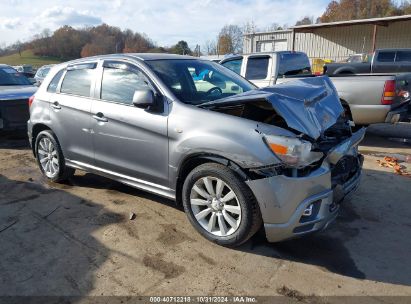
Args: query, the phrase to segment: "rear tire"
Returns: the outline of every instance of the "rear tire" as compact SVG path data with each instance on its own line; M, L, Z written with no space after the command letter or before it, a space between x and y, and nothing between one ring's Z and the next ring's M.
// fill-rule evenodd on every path
M35 142L35 153L37 162L42 173L47 179L58 183L66 180L75 174L75 169L66 166L65 159L60 146L56 137L54 133L50 130L44 130L37 135Z
M223 246L232 247L238 246L244 243L256 233L262 224L260 209L252 192L240 177L227 167L220 164L212 163L207 163L197 167L189 173L184 183L182 191L183 204L185 212L190 222L199 233L209 240Z

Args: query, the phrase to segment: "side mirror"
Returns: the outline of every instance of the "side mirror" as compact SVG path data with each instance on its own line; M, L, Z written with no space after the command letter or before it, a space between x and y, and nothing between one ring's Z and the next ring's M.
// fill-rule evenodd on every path
M133 96L133 104L135 107L142 108L147 108L154 105L155 101L155 99L154 92L150 89L139 89L141 90L136 90Z

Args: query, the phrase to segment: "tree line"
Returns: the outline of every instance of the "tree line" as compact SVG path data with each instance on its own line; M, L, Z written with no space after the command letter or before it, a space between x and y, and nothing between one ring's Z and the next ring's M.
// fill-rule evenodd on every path
M32 50L35 55L59 58L65 60L104 54L117 53L143 53L147 52L160 53L193 54L186 41L180 41L170 47L165 47L157 46L146 34L135 32L129 29L123 30L117 27L112 26L105 24L99 26L80 28L76 28L66 25L59 28L53 32L47 29L43 30L40 34L35 35L31 41L26 43L17 42L7 47L0 49L0 55L4 55L9 53L20 52L26 49Z

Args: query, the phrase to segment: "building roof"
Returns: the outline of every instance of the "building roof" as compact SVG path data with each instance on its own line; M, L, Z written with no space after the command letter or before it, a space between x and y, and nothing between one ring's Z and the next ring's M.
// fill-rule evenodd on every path
M283 30L278 30L270 31L266 31L254 32L246 33L242 36L251 36L260 34L264 34L279 33L288 33L292 32L292 29L287 29Z
M305 25L290 27L297 32L301 32L313 30L319 28L334 27L349 26L353 25L370 24L374 25L374 24L383 26L387 26L391 23L395 22L411 20L411 15L404 15L400 16L386 17L380 18L362 19L343 21L324 23Z

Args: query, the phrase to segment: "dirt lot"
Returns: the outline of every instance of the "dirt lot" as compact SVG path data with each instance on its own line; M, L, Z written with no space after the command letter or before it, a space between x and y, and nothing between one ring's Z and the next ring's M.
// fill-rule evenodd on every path
M310 237L277 244L268 244L261 233L240 248L234 250L217 246L200 237L186 220L185 214L170 201L134 189L95 175L79 172L69 183L62 185L48 183L42 178L24 139L0 137L0 295L250 295L275 295L279 293L306 295L411 295L411 198L411 178L396 175L389 169L379 167L376 160L387 153L411 154L411 146L389 141L372 134L372 129L361 148L365 155L363 180L359 190L345 202L341 215L328 231ZM136 220L129 220L129 212L136 212Z

